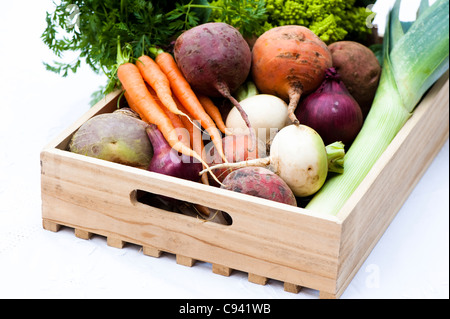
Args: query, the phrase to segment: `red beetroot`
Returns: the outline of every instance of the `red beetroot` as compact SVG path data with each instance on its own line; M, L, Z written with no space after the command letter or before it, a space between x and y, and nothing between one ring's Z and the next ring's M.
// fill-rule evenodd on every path
M246 80L250 72L252 60L252 55L249 46L237 29L225 23L217 22L211 22L197 26L182 33L177 39L174 46L174 56L178 66L186 79L195 91L211 97L224 97L230 100L239 111L248 128L252 129L247 115L239 103L232 95ZM250 134L253 141L255 137L251 129Z
M244 167L231 172L225 179L221 188L258 197L263 198L290 205L297 206L296 198L287 184L277 175L268 169L261 167Z

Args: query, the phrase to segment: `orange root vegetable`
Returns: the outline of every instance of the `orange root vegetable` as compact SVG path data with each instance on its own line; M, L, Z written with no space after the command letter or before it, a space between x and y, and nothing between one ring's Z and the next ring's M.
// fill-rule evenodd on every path
M302 95L310 93L319 87L325 77L325 71L332 66L332 56L326 44L310 30L306 27L294 25L287 25L273 28L261 35L255 43L252 53L253 62L251 70L254 82L261 93L270 94L280 97L289 103L289 117L292 122L297 125L300 123L294 113Z
M213 119L217 126L223 134L226 134L226 127L219 109L209 97L201 94L197 94L197 96L200 102L208 114Z
M200 129L190 121L186 118L182 117L180 119L187 130L189 134L190 138L190 144L193 150L197 152L199 154L201 154L202 158L205 159L204 148L204 144L202 138L202 134ZM186 114L189 114L187 110L184 107L178 100L176 97L174 99L179 109Z
M202 157L178 139L178 135L172 123L169 118L153 98L148 90L143 78L140 73L136 65L132 63L123 63L118 67L117 75L121 83L123 88L127 93L127 95L130 100L129 105L134 111L140 115L143 120L157 126L170 146L178 152L187 156L193 157L202 163L207 168L211 175L215 176L210 170L208 165L203 161Z
M192 120L198 120L200 123L209 134L213 143L217 146L218 149L222 150L222 138L221 133L211 118L207 113L199 101L196 95L180 70L171 54L162 51L158 51L155 60L170 81L171 88L174 95L189 113L192 117ZM225 161L225 156L221 150L222 157Z
M202 133L198 126L193 123L185 117L181 117L181 120L187 130L190 137L191 148L196 152L201 155L204 161L208 163L206 159L206 154L204 151L204 143L202 137ZM189 114L182 104L178 100L175 96L173 101L175 101L179 109L186 114L190 115ZM207 174L202 174L201 179L202 183L209 186L209 180ZM212 179L218 178L217 176ZM208 215L210 214L205 214Z
M162 104L170 111L175 114L183 116L188 116L180 111L174 101L173 102L172 93L169 80L167 77L155 61L147 55L143 55L136 60L136 65L141 73L144 79L151 87L155 92Z
M178 134L179 140L189 147L191 147L190 136L190 131L186 128L185 123L181 118L186 119L186 122L189 122L188 116L181 116L174 113L169 110L160 100L153 88L148 85L147 84L147 88L154 99L169 118ZM182 114L186 114L184 112L180 111Z

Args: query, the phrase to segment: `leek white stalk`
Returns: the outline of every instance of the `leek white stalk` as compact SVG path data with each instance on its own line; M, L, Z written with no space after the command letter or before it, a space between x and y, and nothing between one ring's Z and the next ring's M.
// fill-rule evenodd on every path
M314 212L336 215L364 178L409 118L414 109L425 92L448 70L449 60L449 0L439 0L423 12L413 24L406 27L400 23L398 14L401 0L397 0L395 5L390 14L384 40L384 56L383 69L378 90L374 102L361 131L345 156L345 168L344 173L330 177L319 192L315 195L306 208Z

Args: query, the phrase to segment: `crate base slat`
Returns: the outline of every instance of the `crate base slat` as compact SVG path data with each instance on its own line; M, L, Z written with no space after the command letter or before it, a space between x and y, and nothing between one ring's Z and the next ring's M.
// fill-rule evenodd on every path
M45 219L43 219L43 228L46 230L54 232L58 232L60 230L61 226L61 225L49 220Z
M159 258L162 254L164 252L156 248L148 246L144 246L143 248L143 252L145 255L157 258Z
M212 271L213 273L227 277L229 277L233 271L234 270L229 267L221 265L216 264L212 264Z
M300 285L298 285L290 283L285 282L284 285L284 291L296 294L300 292L302 288Z
M125 246L125 241L122 240L114 237L108 236L107 239L107 244L108 246L116 248L121 249Z
M43 229L53 232L58 232L62 227L73 228L75 236L80 239L87 240L91 239L93 235L104 236L100 234L96 234L90 231L79 228L74 228L74 227L46 219L43 219ZM232 274L233 270L229 267L216 264L212 264L212 272L215 274L228 277ZM183 266L190 267L194 267L197 260L195 259L177 254L176 257L176 263ZM251 273L248 273L248 281L255 284L265 286L268 282L269 278ZM158 258L162 255L163 251L153 247L147 246L143 246L142 249L144 255L152 257ZM121 249L125 247L126 242L120 239L113 237L107 237L106 238L108 246ZM298 294L301 290L301 286L284 282L284 291L289 293ZM332 294L321 293L321 296L325 297L325 299L329 299Z
M75 236L81 239L89 240L92 236L93 234L90 232L77 228L75 228Z
M186 266L187 267L191 267L195 265L196 261L195 259L178 254L176 254L176 263L180 265Z
M266 277L255 274L249 273L248 276L248 281L259 285L266 285L268 281L268 278Z

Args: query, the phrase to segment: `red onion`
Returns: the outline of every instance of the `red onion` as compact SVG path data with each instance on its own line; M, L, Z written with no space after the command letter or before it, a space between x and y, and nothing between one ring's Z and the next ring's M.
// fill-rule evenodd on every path
M361 129L363 122L363 116L360 106L348 91L334 67L327 69L325 79L321 85L316 91L309 95L302 101L297 109L296 114L301 123L314 129L322 138L326 145L336 142L342 142L347 147L349 147Z
M175 150L170 147L163 135L155 124L151 124L146 130L153 148L154 153L147 170L154 172L192 181L200 181L200 176L199 174L203 167L199 161L191 157L181 154L181 155Z

